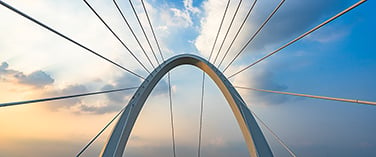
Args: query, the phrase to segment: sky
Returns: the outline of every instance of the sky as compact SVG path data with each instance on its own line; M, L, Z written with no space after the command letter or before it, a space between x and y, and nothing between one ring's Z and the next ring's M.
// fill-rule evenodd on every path
M368 1L358 7L260 63L230 79L233 85L247 87L371 101L376 101L376 49L373 44L376 33L374 29L376 11L371 7L376 5L374 1ZM1 6L0 13L0 103L128 87L137 87L142 80L103 60L83 49ZM274 94L238 89L249 108L291 148L297 156L376 156L376 124L376 106L358 104ZM73 156L101 130L121 108L125 106L135 90L125 92L0 108L0 156ZM187 53L209 58L227 1L223 0L144 0L164 58ZM100 21L83 1L13 0L5 2L106 57L145 77L147 73L123 46ZM224 74L228 76L278 48L355 3L355 0L323 0L309 1L287 0ZM194 67L186 65L177 67L171 71L171 79L177 156L196 156L198 141L202 72ZM168 88L167 80L163 79L158 84L148 99L135 125L125 151L125 156L133 157L148 156L172 156ZM201 156L248 156L248 151L240 130L228 104L212 80L206 78L205 87ZM87 0L132 52L138 57L148 70L153 69L111 0L103 1ZM278 4L277 0L258 1L220 68L222 70L249 39ZM139 26L128 1L116 1L147 53L152 57L151 50ZM253 1L243 1L218 57L222 59L225 49L229 46ZM215 56L219 50L239 1L235 0L229 3L229 7L214 49ZM111 125L82 156L98 156L112 129ZM133 0L134 5L155 52L158 52L140 1ZM260 125L275 156L289 156L288 152L277 142L264 126ZM154 65L158 64L151 58Z

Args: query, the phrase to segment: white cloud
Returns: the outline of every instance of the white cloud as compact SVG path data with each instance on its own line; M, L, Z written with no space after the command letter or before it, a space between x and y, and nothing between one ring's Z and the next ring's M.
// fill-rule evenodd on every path
M215 41L216 36L226 7L227 1L223 0L219 1L210 0L203 3L203 9L205 16L201 19L200 24L200 33L195 41L195 45L198 50L200 54L206 57L209 57L213 45ZM235 18L232 26L222 48L222 53L229 47L231 39L234 37L244 18L247 11L250 6L251 2L246 2L244 1L241 6L238 12L238 16ZM226 32L230 24L232 16L235 12L238 2L234 3L230 2L221 30L215 47L213 53L215 55L219 49L220 45L224 39L223 39ZM247 38L249 34L249 29L250 25L244 25L242 30L233 46L230 52L233 52L239 50Z
M33 72L29 74L24 74L23 72L7 68L9 67L8 63L4 62L3 62L0 67L0 80L6 82L16 84L20 83L21 84L32 86L38 88L43 88L44 86L51 85L54 81L54 80L50 75L43 71L39 70Z
M169 24L180 26L187 27L192 26L193 23L190 15L188 11L184 10L180 10L176 8L170 8L170 10L173 14L172 18L170 18L170 22L172 22Z
M181 27L185 28L190 27L194 25L192 18L194 18L191 16L197 15L201 13L201 11L199 8L195 7L192 5L193 1L191 0L184 0L183 3L184 3L184 7L183 9L179 9L174 7L164 6L163 7L160 11L161 15L161 20L162 18L163 23L165 23L165 26L161 26L161 28L168 27Z
M54 82L54 78L53 80L50 75L40 70L38 71L36 71L28 75L23 75L25 74L20 73L14 76L20 80L20 83L33 85L36 86L42 87L53 83Z
M184 5L184 6L186 9L187 10L192 13L195 14L199 14L201 12L199 8L195 7L193 7L193 0L185 0L183 1Z

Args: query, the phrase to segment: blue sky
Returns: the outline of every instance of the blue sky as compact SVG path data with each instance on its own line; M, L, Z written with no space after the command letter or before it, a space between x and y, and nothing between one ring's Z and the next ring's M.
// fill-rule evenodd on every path
M292 92L372 101L376 101L376 52L373 46L373 38L376 34L374 29L375 1L368 1L360 6L266 60L231 79L234 85ZM0 102L7 102L124 87L137 86L141 81L137 78L102 60L82 49L10 11L0 6L0 17L3 21L0 26ZM299 156L376 156L376 127L373 123L376 118L376 107L372 106L255 92L239 89L239 92L254 112ZM127 102L134 91L120 93L30 105L0 108L0 125L3 129L0 135L0 156L72 156L94 136ZM222 0L194 1L168 1L148 0L146 4L162 50L166 58L188 52L208 58L227 1ZM6 2L109 58L144 76L147 74L95 16L82 1L53 1L39 0L31 2L19 0ZM289 0L284 3L281 8L225 74L229 75L279 47L358 1L308 1ZM227 103L217 88L211 80L206 80L202 156L246 156L248 152L240 131ZM201 82L202 72L192 66L181 66L171 71L172 79L177 151L178 156L196 156ZM150 96L137 122L126 150L129 156L171 156L171 144L167 87L166 80L162 80ZM128 46L146 65L148 69L152 69L111 1L92 1L90 3ZM232 57L243 45L279 2L272 0L257 2L255 8L231 50L228 58ZM142 43L149 53L149 49L127 1L118 1ZM224 46L229 46L229 39L233 37L252 2L244 1ZM110 127L87 152L85 156L97 156L111 131ZM289 156L265 128L262 128L276 156ZM238 1L231 1L228 15L224 22L223 28L228 28L230 17L234 12ZM146 22L140 1L134 1L142 21ZM221 31L218 42L222 41L225 31ZM151 30L146 27L149 36Z

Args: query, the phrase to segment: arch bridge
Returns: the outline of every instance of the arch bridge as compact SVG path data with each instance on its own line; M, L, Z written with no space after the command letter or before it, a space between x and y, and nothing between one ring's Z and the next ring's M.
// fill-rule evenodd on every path
M191 65L199 68L211 77L211 78L219 88L230 106L235 117L239 125L245 140L246 141L250 156L257 156L268 157L273 155L269 146L261 130L251 112L246 105L237 91L224 75L212 64L206 60L198 56L190 54L182 54L170 58L156 68L144 81L135 93L123 112L113 130L100 155L104 157L114 156L118 157L122 156L131 132L137 118L145 102L152 90L164 75L174 68L181 65Z

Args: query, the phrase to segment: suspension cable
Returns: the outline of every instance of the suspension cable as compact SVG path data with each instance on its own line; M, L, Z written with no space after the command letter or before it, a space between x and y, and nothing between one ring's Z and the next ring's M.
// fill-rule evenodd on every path
M150 75L150 72L145 66L135 55L126 45L118 36L111 28L95 10L86 0L83 0L85 3L90 9L98 18L106 27L115 37L123 46L136 60Z
M273 93L279 94L290 95L304 97L320 99L331 100L335 101L346 102L362 104L372 105L376 105L376 102L367 101L356 99L352 99L340 98L332 97L322 96L314 95L304 94L288 92L277 91L261 89L246 87L234 86L235 88L251 90L262 92Z
M247 42L242 48L235 56L225 68L224 67L223 74L228 68L240 55L253 40L263 28L275 14L279 9L285 1L286 0L281 0L279 4L277 6L271 13L258 29Z
M308 31L296 38L279 48L272 52L261 58L255 62L242 69L228 77L229 78L233 77L242 72L253 66L258 63L264 60L269 57L285 48L290 45L301 39L311 33L317 30L323 26L327 24L341 16L346 13L355 8L366 1L367 0L361 0L356 3L348 8L342 11L336 15L327 20L320 24Z
M48 30L65 39L88 51L97 56L124 70L144 80L145 78L130 70L107 58L92 50L85 46L70 38L66 36L52 28L44 24L28 15L22 12L6 3L0 0L0 4L18 14L31 21Z
M200 157L201 153L201 145L202 127L202 119L203 105L204 89L205 83L204 85L205 79L205 74L203 71L202 86L201 100L200 113L199 131L198 152L198 157ZM221 20L220 26L217 32L214 43L211 50L210 55L208 60L210 61L211 58L219 35L228 9L230 2L230 0L228 0L224 13Z
M218 70L219 69L222 63L226 57L229 51L234 43L243 27L249 16L255 5L257 1L258 0L254 0L254 1L251 7L248 11L247 14L238 30L230 44L225 53L223 58L221 60L218 66Z
M146 57L149 62L153 68L155 68L149 57L146 52L144 48L140 42L132 28L128 22L120 8L117 3L116 0L113 0L113 2L115 5L117 9L121 15L123 20L126 24L128 28L131 32L136 41L141 49L143 53Z
M73 98L77 97L81 97L85 96L101 94L108 93L123 91L135 89L139 88L137 87L132 87L128 88L124 88L111 90L107 90L94 92L84 93L72 95L61 96L55 97L44 98L29 100L14 102L1 103L0 106L1 107L11 106L27 104L33 103L44 102L57 100Z
M199 131L198 151L198 157L200 157L201 153L201 145L202 127L202 121L203 107L204 99L203 101L204 94L205 78L205 74L203 71L202 84L201 99L200 114ZM208 60L210 61L211 58L219 35L228 9L230 2L230 0L228 0L224 13L221 20L220 26L217 32L214 43L211 50L210 55ZM227 36L227 33L226 34Z
M141 0L142 5L148 21L150 27L154 38L156 43L161 57L163 62L164 62L164 57L161 51L158 40L157 39L152 25L150 19L146 8L144 2L144 0Z
M205 74L203 71L202 86L201 100L200 113L199 131L198 152L198 157L200 157L201 153L201 145L202 127L202 118L203 106L204 88ZM222 18L219 29L218 28L217 34L215 38L215 40L211 50L210 55L208 60L210 61L215 46L220 32L222 27L223 23L224 20L229 6L230 0L228 0L224 13L222 17Z
M140 26L144 35L151 50L153 54L156 61L157 61L158 65L160 64L153 49L153 47L152 47L150 42L148 36L147 36L143 26L139 18L137 13L131 0L129 0L129 2L133 11Z
M94 137L81 149L79 153L77 153L76 157L77 157L81 156L82 153L87 150L88 147L103 133L111 124L121 113L125 110L126 106L122 108L108 123L97 133L95 137Z
M281 140L283 139L280 139L274 131L269 127L267 127L269 126L265 124L267 123L264 123L262 119L258 117L256 113L251 110L252 113L261 123L272 135L289 153L291 156L296 157L296 154L288 147L286 143Z
M296 154L288 147L286 143L282 141L272 129L265 124L267 123L264 123L262 119L257 116L255 112L253 112L250 108L250 112L254 115L254 117L260 121L263 126L267 129L278 142L288 151L291 156L296 157ZM249 108L245 102L246 101L242 100L239 96L236 96L238 99L239 100L242 102L245 107Z
M222 18L219 29L218 29L214 43L212 47L208 61L210 61L212 56L213 51L215 47L217 40L221 30L223 23L225 17L229 6L230 0L227 1L229 2L227 2L225 10L223 15Z
M242 0L240 0L235 11L235 13L234 13L229 26L223 39L219 49L213 62L214 65L215 63L216 62L219 55L223 46L225 41L226 41L227 37L228 34L231 28L235 18L237 14L241 4L242 4Z
M203 116L203 111L204 99L205 83L205 72L203 72L202 81L201 96L200 113L199 128L199 132L198 136L199 134L198 145L198 149L197 156L200 157L201 155L201 146L202 136L202 132Z
M201 101L200 112L199 133L198 150L198 157L200 157L201 153L201 144L202 122L203 103L204 89L205 74L203 71L202 86ZM210 61L211 58L219 35L227 12L230 2L230 0L228 0L224 13L221 20L220 26L217 32L214 43L211 50L210 55L208 60Z
M176 153L175 136L175 132L174 123L173 112L172 97L171 84L170 73L168 73L169 95L169 99L170 115L171 131L173 152L173 156L176 157Z
M205 74L203 71L202 84L202 90L200 112L199 132L198 150L198 157L200 157L201 153L201 145L202 127L202 122L203 104L204 91L205 81ZM214 43L211 50L210 55L208 60L210 61L211 57L212 57L213 51L215 46L220 32L222 27L223 23L224 20L229 6L230 0L228 0L224 13L222 17L221 23L216 35Z

